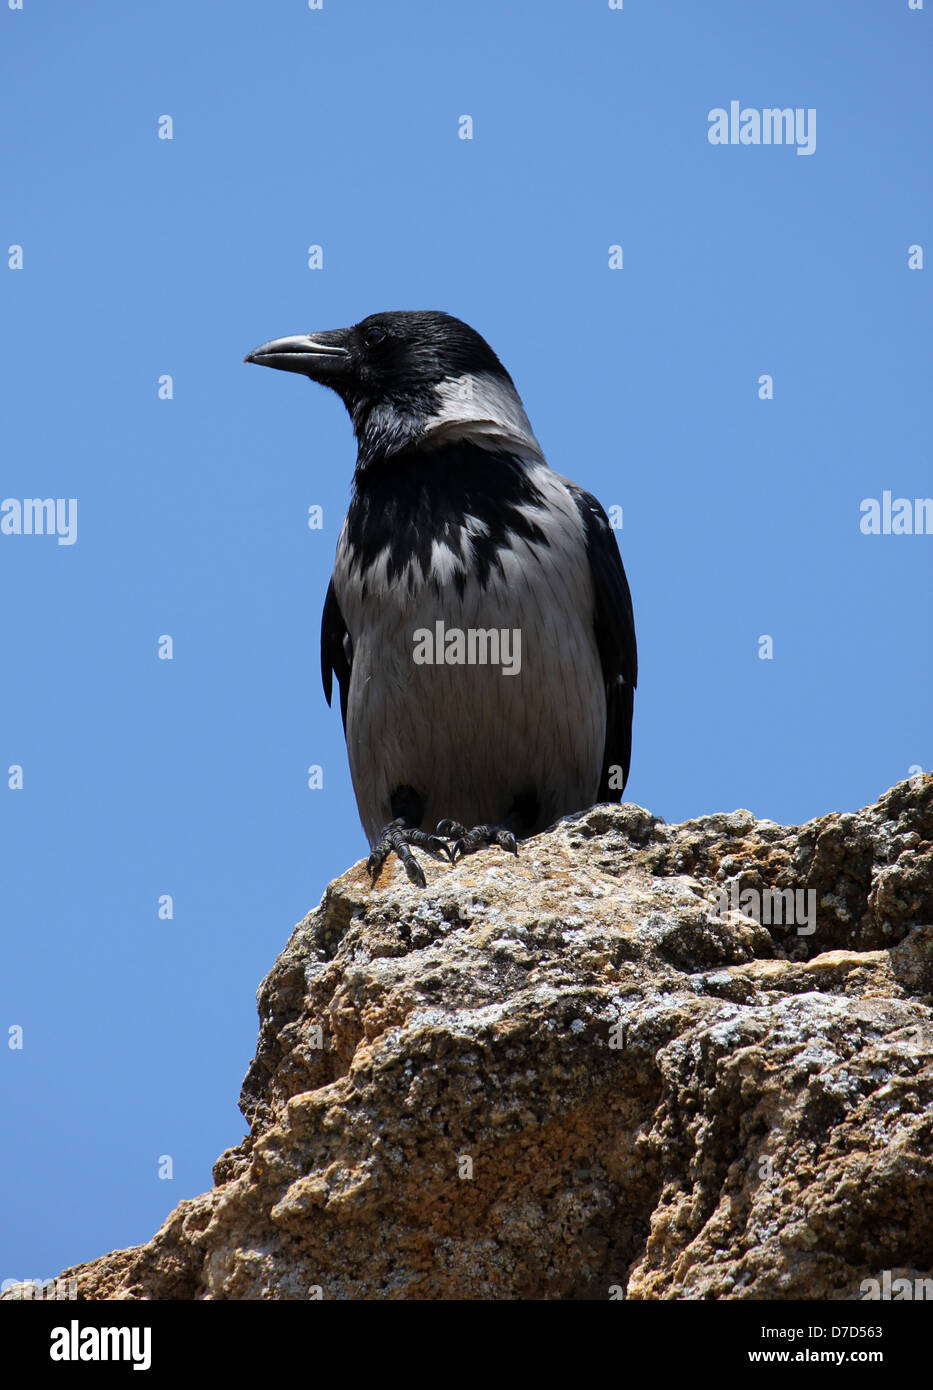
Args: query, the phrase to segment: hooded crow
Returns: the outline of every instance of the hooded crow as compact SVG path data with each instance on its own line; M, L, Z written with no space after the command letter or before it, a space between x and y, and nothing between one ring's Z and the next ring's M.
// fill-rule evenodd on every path
M426 884L411 846L457 858L490 844L515 852L516 842L597 801L619 801L628 775L637 662L632 600L616 541L605 512L595 497L548 467L511 378L486 341L465 323L440 311L376 313L351 328L282 338L260 345L244 360L304 375L338 393L350 414L358 446L352 493L323 610L321 653L324 690L329 704L336 675L354 791L371 850L368 866L374 881L390 851L396 851L412 883Z

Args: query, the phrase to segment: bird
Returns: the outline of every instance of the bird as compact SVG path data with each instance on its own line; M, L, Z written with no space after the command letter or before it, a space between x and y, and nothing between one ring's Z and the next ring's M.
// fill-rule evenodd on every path
M485 339L467 323L442 311L406 310L372 314L351 327L283 337L260 344L243 361L299 374L336 392L349 412L358 449L349 505L341 530L321 622L321 673L328 706L336 678L353 789L371 851L367 864L374 885L393 851L413 885L427 886L415 848L454 862L490 846L515 854L519 842L598 802L620 802L629 773L637 654L632 600L616 537L605 510L590 492L549 467L512 378Z

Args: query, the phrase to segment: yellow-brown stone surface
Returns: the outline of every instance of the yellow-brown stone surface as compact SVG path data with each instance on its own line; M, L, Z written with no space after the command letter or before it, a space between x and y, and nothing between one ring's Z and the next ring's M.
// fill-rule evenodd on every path
M933 777L899 784L868 809L786 828L737 811L669 827L635 805L596 807L521 845L517 858L490 849L452 867L422 855L429 886L416 890L393 858L373 889L361 863L330 885L320 906L300 923L259 991L260 1039L240 1097L251 1135L217 1161L212 1191L180 1204L149 1243L68 1270L80 1299L143 1299L858 1298L865 1278L933 1275ZM715 903L714 892L734 881L743 889L800 889L814 893L814 931L761 923Z

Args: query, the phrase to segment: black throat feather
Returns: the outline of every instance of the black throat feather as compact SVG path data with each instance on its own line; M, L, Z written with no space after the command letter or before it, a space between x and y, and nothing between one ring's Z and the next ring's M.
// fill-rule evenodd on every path
M419 569L422 583L430 579L432 549L435 543L447 548L460 563L452 580L461 598L468 580L485 588L494 569L501 569L500 554L521 539L538 546L548 546L547 537L527 511L545 506L542 494L531 478L526 464L514 454L488 451L471 442L457 441L434 449L411 448L373 462L357 473L346 523L351 573L355 572L365 590L368 572L385 552L387 582L398 583L410 565L409 584L413 589ZM481 524L468 531L468 517Z

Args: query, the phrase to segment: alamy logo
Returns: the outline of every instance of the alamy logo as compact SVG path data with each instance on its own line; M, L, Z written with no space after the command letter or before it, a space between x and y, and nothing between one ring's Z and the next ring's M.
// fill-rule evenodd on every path
M814 933L816 914L816 891L800 889L759 889L749 888L740 891L738 881L733 879L728 888L716 888L712 895L712 906L717 916L723 917L730 911L735 911L756 922L763 925L796 926L796 935L807 936Z
M891 491L885 490L880 498L865 498L860 501L860 531L866 535L892 535L933 534L933 498L893 498Z
M731 100L728 111L724 108L712 108L708 114L708 142L715 145L795 145L797 155L813 155L816 147L816 112L814 108L741 108L738 100Z
M18 499L8 498L0 501L0 535L57 535L59 545L73 545L77 539L77 498Z
M79 1321L73 1318L68 1327L58 1326L51 1330L50 1358L54 1361L132 1361L134 1370L149 1370L151 1365L151 1328L80 1326Z
M50 1279L24 1280L6 1279L0 1282L0 1296L11 1291L11 1299L18 1301L45 1300L76 1300L78 1295L78 1280L74 1276L68 1279L58 1277Z
M475 629L445 628L444 620L436 620L433 631L428 628L419 628L413 632L414 649L413 660L417 665L498 665L502 667L501 675L511 676L519 674L521 669L521 633L519 629Z
M912 1280L905 1277L892 1280L892 1271L884 1269L880 1281L874 1278L867 1278L860 1283L860 1298L865 1301L933 1301L933 1278L917 1278Z

